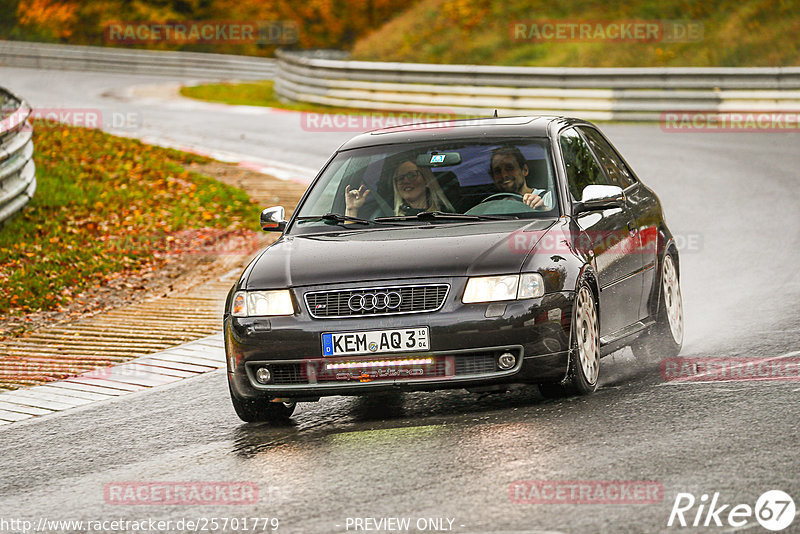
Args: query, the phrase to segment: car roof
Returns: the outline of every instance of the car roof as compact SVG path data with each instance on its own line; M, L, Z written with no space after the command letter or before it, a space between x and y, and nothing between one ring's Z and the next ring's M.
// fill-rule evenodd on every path
M370 131L356 136L342 145L339 150L345 150L370 146L396 144L424 141L438 141L450 139L481 138L486 137L514 137L518 136L535 137L546 137L549 125L554 122L560 122L566 125L579 123L589 124L581 119L556 116L518 116L514 117L500 117L478 118L411 123Z

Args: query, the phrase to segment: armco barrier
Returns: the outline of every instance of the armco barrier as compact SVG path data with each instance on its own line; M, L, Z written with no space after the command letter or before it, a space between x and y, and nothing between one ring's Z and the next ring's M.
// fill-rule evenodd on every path
M16 41L0 41L0 66L30 67L48 69L65 69L153 75L192 77L206 79L266 79L274 77L275 61L269 58L203 53L160 51L104 47L51 44Z
M664 111L756 111L790 113L800 112L800 67L720 68L555 68L448 65L353 61L343 60L341 51L328 54L277 51L278 60L241 56L184 52L174 52L6 41L0 41L0 65L192 77L204 79L258 79L275 78L277 94L288 100L342 107L468 115L489 115L496 109L502 115L534 113L574 115L593 120L637 120L658 121Z
M658 120L664 111L743 111L800 112L800 67L772 68L549 68L368 62L331 59L294 52L277 51L278 62L275 87L278 94L288 100L343 107L399 111L422 111L469 115L491 115L495 109L506 115L533 113L573 115L592 120Z
M31 108L25 101L0 88L0 224L5 221L24 207L33 196L36 187L35 168L33 158L32 128L28 119L31 113Z

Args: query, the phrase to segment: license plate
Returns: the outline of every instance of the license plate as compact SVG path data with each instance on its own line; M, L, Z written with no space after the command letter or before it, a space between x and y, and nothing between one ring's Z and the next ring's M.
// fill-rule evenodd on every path
M322 333L322 348L324 356L352 355L378 353L386 353L429 350L429 344L428 327L416 327L403 329L350 332Z

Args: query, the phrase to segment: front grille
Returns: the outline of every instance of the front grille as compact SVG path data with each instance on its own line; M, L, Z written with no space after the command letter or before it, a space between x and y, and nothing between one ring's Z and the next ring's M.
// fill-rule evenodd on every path
M467 354L459 355L454 358L455 362L455 372L456 376L462 375L481 374L494 372L497 370L496 363L496 355L489 353L478 353L474 354Z
M279 385L296 384L307 384L308 380L305 374L302 370L303 366L299 363L272 364L270 368L272 375L272 382Z
M424 285L390 286L314 292L305 293L305 299L308 311L315 318L332 318L403 314L437 311L442 307L449 290L449 284L429 284Z

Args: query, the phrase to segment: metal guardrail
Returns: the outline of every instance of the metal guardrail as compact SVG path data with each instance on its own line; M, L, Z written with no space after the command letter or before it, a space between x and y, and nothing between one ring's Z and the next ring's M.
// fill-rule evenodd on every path
M53 69L80 70L153 75L194 77L206 79L263 79L272 78L275 72L275 60L267 58L205 53L160 51L103 47L38 43L18 41L0 41L0 65L7 66Z
M745 111L800 112L800 67L770 68L553 68L365 62L315 57L295 52L278 51L275 90L283 98L294 101L353 108L466 115L491 115L496 108L500 114L542 114L575 115L592 120L658 121L664 111Z
M23 100L0 88L0 224L5 221L24 207L33 196L36 188L35 166L33 160L33 129L28 119L32 111L29 105Z

